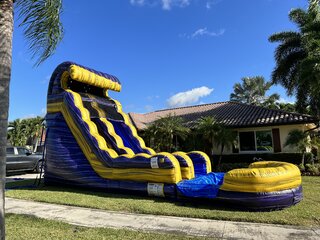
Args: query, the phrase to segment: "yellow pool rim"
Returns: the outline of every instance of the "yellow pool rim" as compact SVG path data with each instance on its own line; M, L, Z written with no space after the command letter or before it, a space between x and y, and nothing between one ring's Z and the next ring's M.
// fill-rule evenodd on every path
M249 168L238 169L234 169L226 173L225 175L223 184L220 189L225 191L248 192L272 192L295 188L301 185L301 174L299 168L293 164L285 162L269 161L263 161L259 162L256 162L249 165Z

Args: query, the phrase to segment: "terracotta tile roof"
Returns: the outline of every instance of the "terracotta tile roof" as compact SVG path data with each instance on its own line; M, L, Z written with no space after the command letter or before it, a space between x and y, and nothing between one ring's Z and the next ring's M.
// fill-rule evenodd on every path
M285 125L307 123L315 123L320 120L309 115L305 115L297 113L286 112L281 110L277 110L229 101L222 102L192 106L168 109L161 110L143 114L135 113L129 113L131 120L137 129L141 130L154 121L169 114L181 117L183 118L187 126L194 127L198 119L205 116L212 116L220 122L229 127L235 128L259 126Z

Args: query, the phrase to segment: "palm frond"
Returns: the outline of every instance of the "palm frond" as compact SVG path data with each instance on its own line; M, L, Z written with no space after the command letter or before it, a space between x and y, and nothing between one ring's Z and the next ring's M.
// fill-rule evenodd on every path
M36 58L36 65L40 64L53 54L57 47L63 36L63 27L60 21L60 17L62 10L62 0L17 0L16 3L18 8L19 14L19 19L22 19L20 24L24 29L24 34L29 44L29 47L32 54L32 58Z
M269 41L272 42L282 42L292 38L300 38L301 36L302 35L298 32L291 31L287 31L285 32L280 32L273 34L269 37Z
M303 26L308 20L308 13L304 10L300 8L296 9L294 9L290 11L289 15L289 19L299 25L299 27Z
M275 84L279 84L283 85L286 89L289 95L291 95L296 87L297 74L299 74L299 65L302 60L306 57L306 52L302 51L298 51L290 54L284 58L280 59L277 61L277 65L272 73L272 82Z
M283 59L287 58L286 57L294 52L300 51L304 51L303 44L302 46L302 41L301 37L293 37L295 38L290 38L280 44L279 45L276 49L275 52L275 59L277 62L282 60Z

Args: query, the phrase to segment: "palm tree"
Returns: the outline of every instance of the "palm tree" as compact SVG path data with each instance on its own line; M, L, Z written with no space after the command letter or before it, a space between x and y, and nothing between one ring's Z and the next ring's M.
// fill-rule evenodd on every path
M43 0L39 1L29 0L0 0L0 177L1 181L0 188L0 238L5 239L4 206L5 164L6 160L5 150L7 142L8 111L9 105L9 86L11 75L12 49L13 15L14 1L16 5L16 10L21 20L21 25L24 29L24 33L29 45L33 58L38 57L36 61L37 66L53 54L58 44L62 38L63 29L60 20L62 0Z
M284 146L291 146L296 147L298 151L302 153L302 156L301 165L304 165L305 161L305 157L306 149L309 147L311 147L311 143L310 138L308 132L306 132L296 129L290 131L286 139Z
M217 167L217 169L221 169L220 168L222 157L225 147L229 148L229 147L233 145L235 140L236 140L237 135L235 131L233 131L230 129L226 128L221 124L220 123L218 130L215 135L214 140L216 146L219 147L220 145L220 152L219 159Z
M320 23L320 11L319 0L309 0L309 6L307 10L304 10L300 8L291 10L289 14L290 20L296 24L298 28L298 31L288 31L276 33L269 37L269 42L280 42L279 46L275 49L275 55L276 65L272 73L272 83L281 85L286 88L288 95L295 95L297 99L297 110L304 112L308 105L314 115L320 116L320 101L319 97L320 93Z
M150 133L147 134L155 136L154 137L154 141L156 146L163 150L170 151L171 151L174 147L176 151L178 147L178 138L185 139L189 133L189 129L183 125L183 119L179 117L170 114L165 117L163 117L158 119L150 125L148 127L146 131Z
M39 137L41 137L40 134L41 134L42 124L44 120L42 117L36 116L38 117L26 119L25 118L26 132L27 141L31 141L31 144L35 143L34 142L35 139L36 141L34 148L34 151L36 151L38 144Z
M8 139L10 142L12 146L25 146L27 141L27 128L26 121L24 120L17 119L9 123L8 128Z
M210 116L206 116L208 117L201 117L198 121L196 127L197 131L202 135L204 140L209 142L211 146L210 151L210 155L212 155L214 150L215 144L215 136L220 127L218 121L217 123L216 119Z
M223 124L220 124L217 120L210 116L206 117L204 117L200 118L197 124L197 129L202 135L205 141L209 141L211 145L211 155L213 154L214 148L215 146L220 148L219 160L217 165L217 169L219 169L221 163L222 157L225 147L228 147L232 145L236 138L236 133L230 129L226 128Z
M158 128L156 124L152 123L153 124L149 124L146 129L143 130L143 132L141 132L141 135L146 143L149 144L147 145L153 149L158 150L159 150L159 145L156 144L158 143L155 138L155 137L157 134Z
M254 77L245 77L241 79L243 83L237 83L233 86L234 92L230 94L230 100L247 104L260 106L264 106L266 107L274 105L276 102L281 97L277 94L273 94L269 96L266 96L266 93L270 88L272 84L271 82L266 82L263 76L256 76Z

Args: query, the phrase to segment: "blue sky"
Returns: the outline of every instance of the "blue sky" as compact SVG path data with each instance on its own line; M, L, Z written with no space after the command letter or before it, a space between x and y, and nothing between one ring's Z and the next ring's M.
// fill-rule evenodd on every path
M268 43L268 38L272 33L296 28L288 19L290 9L298 7L307 8L307 0L141 0L111 0L105 1L89 0L65 0L62 20L65 30L64 39L58 47L54 56L38 67L34 66L21 30L16 23L14 29L12 76L11 80L9 120L31 117L45 114L47 89L50 76L54 69L59 63L69 60L117 76L122 84L122 92L109 94L121 102L125 111L142 113L170 107L208 103L228 100L234 84L243 77L261 75L269 80L274 64L273 54L277 44ZM276 92L280 94L284 101L294 101L287 97L283 88L277 86L272 88L270 94Z

